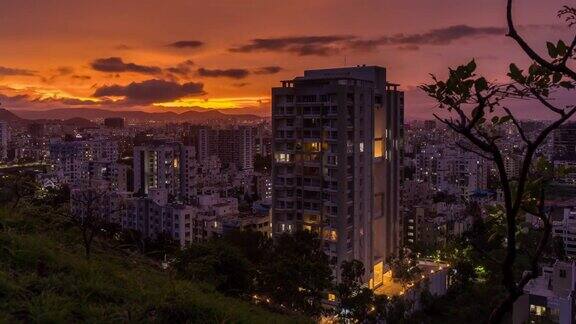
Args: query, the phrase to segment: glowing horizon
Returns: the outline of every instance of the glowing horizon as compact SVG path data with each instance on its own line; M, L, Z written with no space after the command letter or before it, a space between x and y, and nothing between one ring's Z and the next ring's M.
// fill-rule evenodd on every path
M510 62L529 63L516 45L505 36L504 1L498 0L477 2L454 0L421 1L411 0L400 2L369 0L360 3L340 0L273 2L265 0L250 1L248 10L243 10L247 5L235 0L206 1L168 0L160 4L143 1L88 0L79 5L73 0L38 1L31 4L15 0L4 0L0 20L0 99L4 108L23 109L43 109L69 107L127 108L143 110L201 108L211 109L268 107L270 88L279 85L280 81L301 75L303 70L364 64L385 66L389 81L400 84L407 93L406 117L431 117L432 102L416 89L418 85L429 80L429 73L445 75L448 68L476 59L481 73L492 79L500 77ZM530 42L545 51L545 43L551 32L561 37L565 26L555 16L563 2L559 0L548 1L528 0L518 5L516 18Z

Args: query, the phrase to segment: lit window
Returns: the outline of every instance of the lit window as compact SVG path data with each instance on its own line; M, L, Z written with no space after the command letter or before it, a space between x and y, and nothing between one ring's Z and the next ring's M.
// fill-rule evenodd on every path
M331 293L329 293L328 296L328 301L332 302L336 300L336 295Z
M383 156L383 143L382 139L376 139L374 142L374 156L375 158L379 158Z

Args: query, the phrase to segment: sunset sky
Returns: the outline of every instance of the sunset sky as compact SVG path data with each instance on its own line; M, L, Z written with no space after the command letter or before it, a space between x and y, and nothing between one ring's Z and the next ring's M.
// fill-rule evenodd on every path
M245 0L89 0L0 0L0 103L7 109L31 109L96 107L114 109L176 110L194 106L211 108L252 107L268 109L270 88L309 69L361 64L386 66L390 81L401 84L407 95L407 117L429 118L432 104L414 87L428 80L428 73L443 74L447 68L475 57L483 74L494 80L504 80L509 62L527 63L519 49L505 34L505 0L344 0ZM544 49L546 39L568 38L570 31L556 17L556 11L569 0L517 0L515 15L522 34L540 49ZM522 111L525 117L540 117L533 106Z

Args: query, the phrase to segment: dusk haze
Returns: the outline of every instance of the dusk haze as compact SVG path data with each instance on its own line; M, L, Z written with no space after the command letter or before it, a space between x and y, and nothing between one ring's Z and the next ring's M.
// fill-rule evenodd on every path
M576 323L576 5L569 0L318 0L314 1L234 0L0 0L0 323L344 323L348 324L443 323Z

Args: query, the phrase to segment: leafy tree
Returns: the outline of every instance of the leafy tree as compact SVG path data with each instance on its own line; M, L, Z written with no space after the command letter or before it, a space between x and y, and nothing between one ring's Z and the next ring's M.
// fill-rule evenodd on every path
M317 234L307 231L301 231L291 234L287 233L279 236L274 243L273 251L269 256L262 268L262 288L272 299L276 303L293 310L302 312L311 316L319 315L323 310L322 303L326 290L330 288L332 283L332 273L329 263L329 258L322 250L321 240Z
M169 233L165 232L161 232L152 239L148 239L147 248L148 246L148 255L157 259L162 259L169 256L175 256L180 251L180 247L179 243L175 241Z
M456 289L461 290L466 288L470 286L477 278L477 274L476 274L474 265L472 263L465 260L458 260L453 266L451 278L453 279L452 289Z
M17 208L23 199L31 198L37 190L37 184L34 178L28 174L8 174L0 177L0 200L7 202L11 202L11 211Z
M234 230L224 235L222 239L226 243L238 248L249 261L255 265L262 265L267 259L272 248L272 240L263 233L250 230L245 231L239 230Z
M338 314L343 318L352 319L359 322L364 322L368 317L373 303L374 295L372 290L363 286L363 276L365 272L363 262L356 260L342 262L341 267L341 282L337 285L338 299L339 297Z
M86 258L90 260L94 239L110 222L112 216L123 210L124 206L121 204L117 207L113 207L109 198L107 191L93 186L75 191L71 194L71 206L69 215L72 222L80 229L82 236L82 241L85 251Z
M401 323L405 322L408 316L411 306L410 302L398 296L389 297L382 295L376 295L374 301L374 316L377 322L379 323L383 321L386 323Z
M511 81L506 84L498 84L476 75L476 64L474 60L455 69L450 69L448 78L442 81L432 75L433 83L420 86L425 92L439 103L439 108L446 110L451 117L441 117L435 114L437 119L469 141L468 145L463 148L494 162L498 172L500 185L504 198L501 214L505 253L500 260L501 282L508 295L493 310L490 316L490 322L499 323L512 309L513 304L523 293L524 286L538 275L538 263L547 245L550 235L551 227L549 216L545 211L545 191L546 179L537 172L533 166L536 153L551 132L559 127L576 113L576 104L561 106L555 104L553 94L558 92L571 93L576 87L576 74L571 65L576 59L576 37L568 44L561 40L554 43L550 42L546 44L548 58L540 54L530 46L518 32L512 14L513 0L507 0L507 14L508 36L513 39L533 62L525 72L515 64L510 64L508 75ZM543 108L556 116L554 120L545 123L545 127L531 138L522 124L504 103L512 99L533 100L541 104ZM531 253L528 268L520 269L518 262L519 248L518 244L519 220L526 211L540 218L543 225L543 233L535 250ZM508 173L505 168L503 143L507 140L500 126L506 123L514 125L525 144L522 153L522 163L517 177ZM566 7L559 11L558 16L565 19L571 28L576 20L576 8Z
M421 270L417 265L417 261L412 253L406 253L402 250L400 254L397 258L392 258L390 262L391 263L392 271L393 278L398 280L403 283L408 283L413 281L421 275Z
M242 254L238 249L218 240L215 240L210 242L193 244L183 250L177 257L175 263L175 267L181 275L188 279L212 283L219 291L233 295L245 295L250 294L253 290L254 274L254 270L251 264Z

